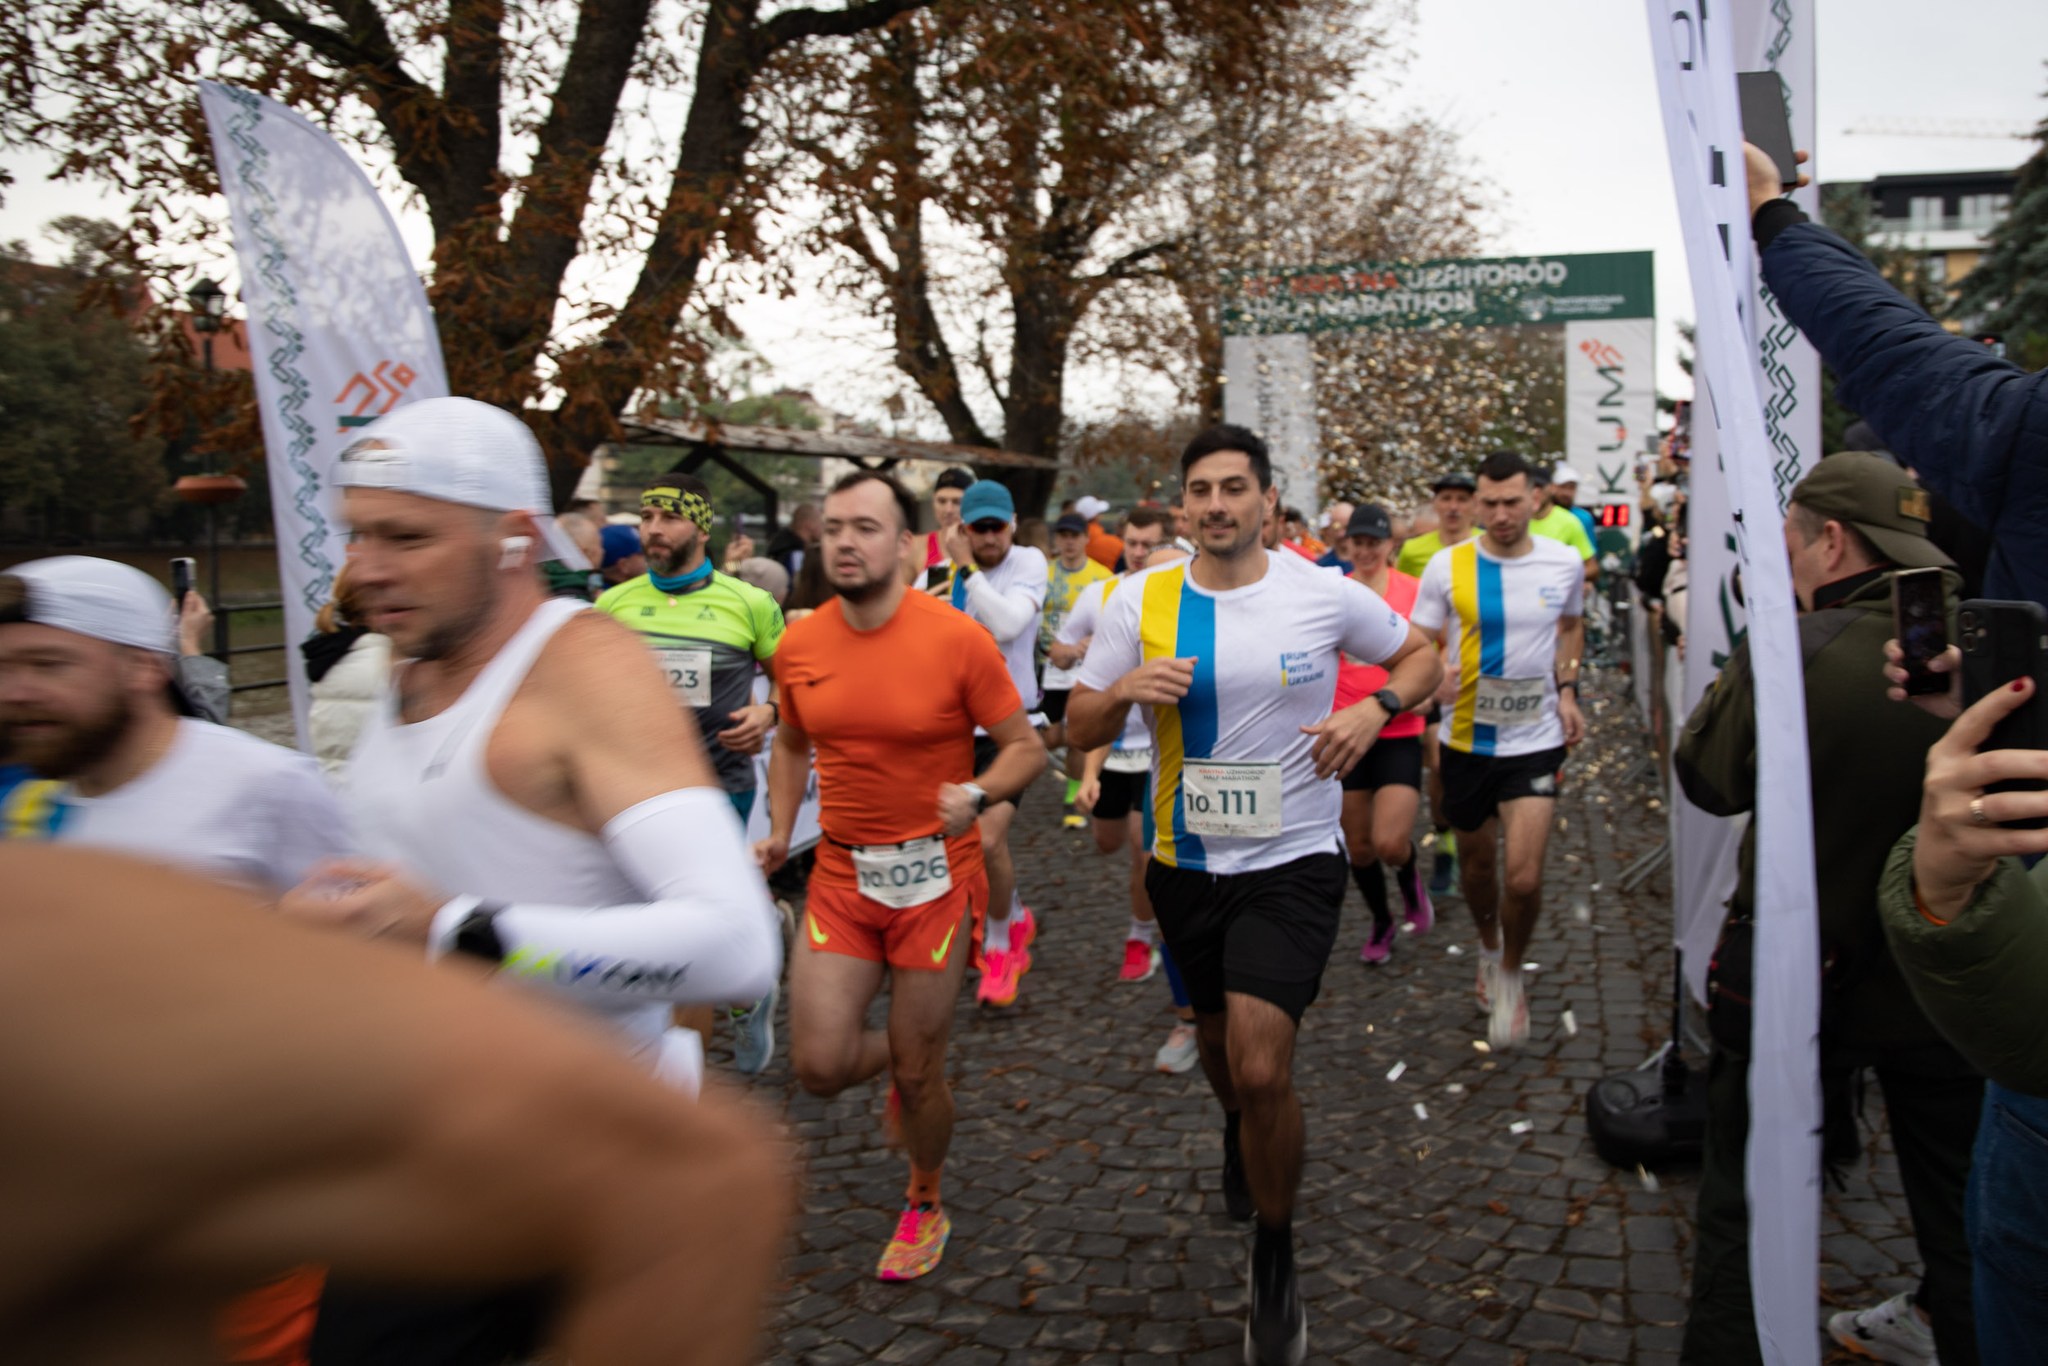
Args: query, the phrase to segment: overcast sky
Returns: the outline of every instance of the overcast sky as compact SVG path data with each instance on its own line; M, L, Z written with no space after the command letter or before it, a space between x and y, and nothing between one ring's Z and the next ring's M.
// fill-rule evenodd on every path
M1672 359L1675 321L1692 315L1640 0L1419 0L1412 58L1397 70L1402 86L1390 101L1436 117L1454 131L1475 171L1494 186L1504 208L1492 225L1489 255L1651 249L1657 254L1660 388L1681 395L1688 387ZM2014 167L2028 152L2026 142L1983 138L1853 135L1847 130L1864 125L1989 124L2018 131L2031 128L2048 110L2048 0L1818 0L1818 134L1813 167L1819 180L1862 180L1878 173ZM873 417L881 372L872 357L880 335L871 325L801 298L747 304L739 317L780 382L811 389L835 407ZM40 225L63 213L115 214L118 207L93 190L47 184L48 162L11 154L3 161L18 177L0 212L0 238L25 238L47 255ZM1082 406L1107 397L1087 376L1076 376ZM408 222L406 237L423 252L425 231Z

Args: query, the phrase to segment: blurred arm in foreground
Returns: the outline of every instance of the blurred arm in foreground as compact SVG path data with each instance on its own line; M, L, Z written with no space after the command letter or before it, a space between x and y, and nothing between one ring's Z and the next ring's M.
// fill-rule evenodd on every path
M560 1288L550 1340L585 1366L744 1361L756 1356L765 1298L794 1199L786 1153L763 1122L715 1100L689 1101L645 1075L598 1033L541 1006L395 953L282 921L225 887L110 854L45 847L0 849L0 1078L11 1116L0 1133L0 1336L10 1355L39 1362L209 1362L213 1313L234 1292L300 1263L323 1262L339 1275L400 1285L478 1287L547 1279Z

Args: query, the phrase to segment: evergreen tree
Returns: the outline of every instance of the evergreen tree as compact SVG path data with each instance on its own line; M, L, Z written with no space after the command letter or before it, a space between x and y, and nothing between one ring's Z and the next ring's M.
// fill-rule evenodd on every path
M1975 269L1961 281L1958 297L1959 310L1978 319L1977 328L2004 336L2010 356L2030 370L2048 366L2048 116L2044 116L2033 134L2038 147L2019 169L2010 214L1991 234L1988 248Z

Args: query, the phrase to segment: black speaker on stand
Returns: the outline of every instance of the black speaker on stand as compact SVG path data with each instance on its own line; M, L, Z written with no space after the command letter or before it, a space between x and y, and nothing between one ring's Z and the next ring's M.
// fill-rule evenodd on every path
M1603 1078L1590 1088L1586 1104L1588 1128L1597 1153L1608 1163L1625 1168L1697 1163L1701 1157L1707 1110L1705 1076L1691 1068L1683 1058L1683 1014L1684 988L1682 951L1674 949L1674 989L1671 1035L1661 1054L1637 1069Z

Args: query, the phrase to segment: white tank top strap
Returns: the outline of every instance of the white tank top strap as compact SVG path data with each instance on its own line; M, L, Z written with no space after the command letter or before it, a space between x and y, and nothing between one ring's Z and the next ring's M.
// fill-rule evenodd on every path
M550 639L571 618L590 609L588 604L570 598L549 598L536 608L508 642L479 673L457 705L471 714L471 725L481 725L487 736L498 718L513 697Z

